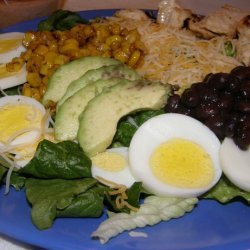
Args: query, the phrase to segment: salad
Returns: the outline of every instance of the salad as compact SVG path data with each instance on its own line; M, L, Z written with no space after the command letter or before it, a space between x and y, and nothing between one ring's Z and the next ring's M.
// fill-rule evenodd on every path
M96 19L89 22L72 12L59 11L38 25L39 31L3 34L1 40L11 41L7 47L11 52L2 52L1 70L6 77L1 79L0 120L0 180L5 186L7 194L11 185L17 190L24 188L31 208L32 221L38 229L45 230L53 226L54 220L59 217L100 217L108 207L108 217L91 236L104 243L121 232L180 217L196 208L200 199L214 199L225 204L238 197L248 203L250 189L248 176L249 148L249 87L250 71L245 53L241 48L247 15L235 9L237 17L242 17L238 30L232 30L229 22L226 34L218 34L211 28L204 33L209 17L192 19L193 13L176 5L169 5L173 13L172 18L167 16L161 5L156 20L139 10L121 10L112 17ZM235 8L226 6L214 14L217 18ZM163 49L160 40L155 50L151 45L156 42L157 36L168 44ZM212 53L214 61L204 55L204 49ZM174 23L174 15L179 15L181 22ZM157 54L163 56L156 59Z

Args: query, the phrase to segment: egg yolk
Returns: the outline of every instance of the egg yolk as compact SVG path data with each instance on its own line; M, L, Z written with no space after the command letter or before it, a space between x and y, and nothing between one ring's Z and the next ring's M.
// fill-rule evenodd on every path
M16 72L8 72L6 69L6 64L2 64L1 66L0 64L0 79L3 78L5 78L16 74Z
M0 39L0 53L4 53L9 51L12 50L16 49L19 45L20 46L22 39L20 38L16 38L18 39Z
M5 143L6 142L12 137L16 135L18 133L22 133L22 131L26 131L28 129L41 128L41 124L43 117L42 112L38 109L30 105L26 104L20 104L18 105L7 105L1 108L0 109L0 141Z
M126 165L126 161L123 156L116 153L110 152L105 152L97 155L92 158L91 159L93 164L97 167L107 171L114 172L118 172L124 169Z
M150 160L150 164L153 174L160 180L165 183L181 188L199 188L208 186L212 181L214 177L214 172L213 163L210 157L202 147L195 143L184 139L174 138L162 144L155 149L151 156Z

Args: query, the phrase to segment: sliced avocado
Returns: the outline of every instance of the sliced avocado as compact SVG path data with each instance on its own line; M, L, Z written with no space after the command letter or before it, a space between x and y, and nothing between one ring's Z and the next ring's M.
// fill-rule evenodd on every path
M43 97L42 103L46 106L51 101L57 103L64 94L68 86L72 81L77 79L90 69L95 69L101 67L105 65L116 65L121 63L114 59L101 57L95 56L97 57L86 57L78 59L63 65L59 67L49 79L48 87Z
M172 91L170 85L164 85L159 82L152 82L140 79L135 81L128 81L125 83L119 83L102 92L90 101L85 109L79 118L79 126L77 138L81 146L87 155L92 156L100 152L103 152L111 143L115 134L118 121L127 114L141 110L156 109L162 108L166 102L168 97Z
M79 126L79 116L83 111L87 105L90 100L100 93L106 88L110 87L122 81L124 82L127 80L123 78L112 78L107 80L100 79L96 81L91 83L79 90L72 96L67 99L57 110L54 128L55 130L55 135L56 139L61 141L64 140L75 140Z
M122 65L118 65L104 66L96 69L90 70L83 75L78 79L70 83L65 94L64 95L60 100L58 103L58 109L64 102L64 101L70 97L79 90L84 87L91 82L95 81L99 79L108 79L112 77L124 77L130 80L135 80L140 78L140 77L136 71L129 67L125 65L121 64Z

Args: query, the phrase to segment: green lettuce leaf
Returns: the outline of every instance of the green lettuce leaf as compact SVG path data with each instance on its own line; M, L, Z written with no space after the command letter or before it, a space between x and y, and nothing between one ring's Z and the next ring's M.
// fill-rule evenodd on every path
M42 180L30 178L26 180L25 186L26 190L26 194L28 201L32 204L31 214L32 220L34 224L39 230L46 229L52 226L54 219L58 216L64 216L65 217L74 215L74 217L79 217L87 215L89 217L93 216L94 217L101 214L103 208L102 201L99 194L94 194L82 195L97 184L96 180L89 178L74 180L66 180L58 179L46 180ZM94 197L96 206L94 211L90 211L91 205L90 203L93 202Z
M46 19L41 21L38 25L38 29L39 31L43 31L48 30L48 31L61 30L67 30L73 27L78 24L86 24L89 22L85 19L81 18L81 16L74 12L73 12L66 10L57 10L50 16Z
M51 178L70 179L74 179L86 177L91 177L91 161L84 153L78 144L74 142L70 141L65 141L57 143L52 142L47 140L43 140L43 141L39 143L36 153L34 157L24 168L20 169L19 173L33 176L39 178Z
M101 223L97 230L92 234L92 238L98 238L102 244L106 243L109 239L115 236L124 231L134 229L138 227L144 227L148 225L152 226L162 221L167 221L173 218L177 218L183 216L186 212L190 212L194 207L198 200L197 198L184 198L166 197L148 196L144 201L140 208L138 212L133 212L132 210L130 214L124 213L113 213L111 217L105 221Z
M237 197L239 197L243 198L246 202L250 203L250 193L242 190L233 184L224 176L223 176L215 186L209 191L206 194L202 196L202 198L207 199L213 199L218 201L222 203L226 203Z

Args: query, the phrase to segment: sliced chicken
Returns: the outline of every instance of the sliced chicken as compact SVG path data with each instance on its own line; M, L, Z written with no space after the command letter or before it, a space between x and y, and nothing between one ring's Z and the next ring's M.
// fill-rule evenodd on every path
M238 8L234 7L230 5L225 5L216 11L198 21L194 19L191 18L190 22L189 20L189 29L196 33L199 36L208 39L212 38L218 35L225 35L229 37L234 37L236 34L236 29L237 25L241 19L242 19L249 14L245 12Z
M237 27L238 37L238 42L236 46L237 52L237 59L242 62L247 66L250 66L250 14L243 19L241 21L238 25Z
M192 16L192 12L190 10L181 8L178 4L176 4L174 0L167 0L160 2L158 11L157 22L160 23L164 23L176 28L179 29L183 28L184 25L186 20Z

